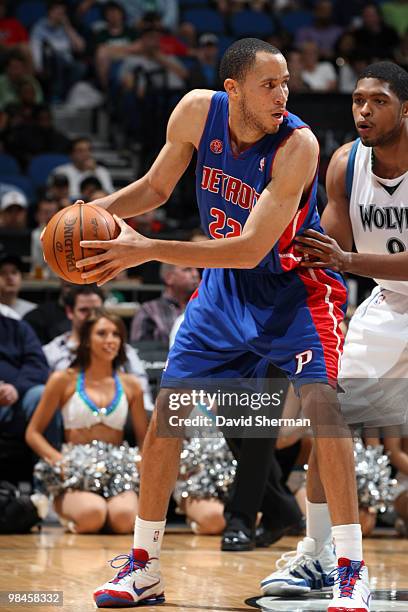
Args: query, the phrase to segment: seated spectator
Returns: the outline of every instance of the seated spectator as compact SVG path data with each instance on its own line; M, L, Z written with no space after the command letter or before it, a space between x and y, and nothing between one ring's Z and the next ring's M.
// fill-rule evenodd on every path
M118 369L125 361L124 347L126 331L122 319L101 310L91 315L82 325L77 357L72 367L52 374L45 388L44 393L26 431L26 441L43 460L36 468L37 481L54 497L55 509L68 529L77 533L98 533L106 526L112 533L130 533L133 529L138 504L137 491L138 478L134 452L123 445L125 424L130 411L136 439L141 449L147 429L147 419L143 404L142 390L136 378L129 374L119 373ZM89 444L98 440L96 451L99 465L117 463L121 454L121 467L125 469L125 477L119 480L114 467L110 470L110 485L106 485L108 473L104 472L104 485L99 487L94 483L98 478L98 469L92 476L78 450L82 445L83 452L89 452ZM43 434L48 423L58 410L61 411L67 444L61 452L48 443ZM65 484L60 468L70 471L74 467L77 484ZM54 482L50 484L50 475L54 475ZM70 456L66 466L63 460Z
M30 83L34 89L35 93L35 103L42 103L43 99L42 89L38 81L30 74L30 70L26 60L22 54L15 51L10 54L6 61L4 74L0 74L0 109L5 109L9 104L21 103L20 95L21 89L21 85L25 83Z
M150 301L144 302L132 320L130 337L132 342L151 340L158 340L168 346L170 332L176 319L183 311L192 294L198 286L199 280L199 274L197 268L176 266L168 264L160 264L160 275L165 287L161 297Z
M95 50L95 66L99 82L103 89L107 89L111 64L116 61L121 60L133 52L137 52L137 45L134 44L137 37L137 30L126 25L126 14L122 6L117 2L107 2L103 8L104 19L106 23L95 35L93 43Z
M310 91L310 87L305 81L303 77L303 72L302 55L300 51L296 50L290 50L287 55L287 63L290 74L289 89L290 93L304 93Z
M26 395L34 388L45 383L48 377L49 370L38 339L28 324L23 321L4 316L0 311L0 454L3 458L8 455L8 451L12 450L16 459L0 466L0 478L13 482L23 479L30 480L32 475L32 467L29 456L25 451L24 438L27 421L26 409L29 413L33 407L26 399Z
M21 290L22 283L23 265L21 259L17 256L9 254L4 254L0 256L0 276L1 280L0 291L0 302L11 308L22 318L37 307L37 304L18 297Z
M160 43L161 31L156 28L145 29L141 34L140 39L140 50L138 54L130 56L124 60L120 72L120 80L125 90L135 90L138 98L143 97L148 85L155 89L159 89L179 90L183 89L185 80L188 76L188 72L184 66L173 56L163 54L160 49Z
M140 233L147 236L153 236L157 234L166 230L166 226L158 210L153 210L141 214L131 218L127 219L127 223L134 229Z
M64 99L70 88L85 72L84 66L75 59L75 54L81 54L85 49L85 42L72 26L66 13L66 3L62 0L50 0L47 11L47 16L36 22L32 29L30 39L35 68L37 72L46 83L49 89L49 94L56 102Z
M312 92L326 92L335 91L337 87L337 77L336 72L332 64L326 61L319 61L319 51L316 42L304 42L301 47L302 73L302 79L309 87Z
M58 296L43 302L25 316L24 320L28 322L34 330L42 345L49 342L58 335L69 330L71 326L65 312L64 300L65 296L75 285L64 280L60 279L61 288Z
M89 176L82 180L80 184L80 199L85 202L89 202L98 197L93 194L98 193L102 190L102 186L100 181L94 176Z
M117 0L124 10L127 17L128 24L133 27L140 27L141 23L146 12L154 10L158 12L165 28L174 31L178 24L178 15L179 13L178 0L150 0ZM103 5L106 0L82 0L77 7L77 14L82 15L85 13L93 6L98 3Z
M218 71L219 67L219 41L216 35L209 33L200 35L198 42L197 57L197 62L190 71L189 82L190 89L199 88L204 88L217 90L222 88L219 79Z
M50 152L55 153L68 153L70 144L68 138L54 127L51 111L47 105L33 105L31 113L29 122L25 116L23 121L8 130L5 136L5 144L7 151L18 159L23 168L27 166L32 157L36 155Z
M73 202L70 197L69 192L69 181L68 177L64 174L51 174L48 180L48 183L46 189L46 198L57 201L58 205L60 209L71 205Z
M395 49L394 55L396 62L407 70L408 68L408 29L402 37L398 45Z
M362 18L362 26L354 30L353 35L356 41L357 51L360 55L364 54L372 62L387 59L393 60L394 54L394 49L398 40L398 35L395 29L385 24L379 6L373 3L366 5L363 9L361 14Z
M335 46L338 39L342 32L342 28L334 24L332 20L333 6L331 0L318 0L314 6L314 23L310 26L306 26L301 28L296 32L295 39L296 46L301 47L306 42L313 42L317 45L320 56L325 59L332 59L334 55Z
M80 184L82 180L90 176L95 176L100 182L104 190L111 194L114 190L111 178L107 169L97 163L92 154L92 144L89 138L79 137L72 141L70 150L71 162L57 167L52 171L52 176L59 175L64 175L68 178L69 184L69 197L76 200L80 195Z
M22 192L16 190L5 192L2 197L0 207L0 211L1 215L0 220L0 228L3 230L7 229L14 230L24 230L27 226L27 213L28 203L26 198Z
M18 19L8 14L9 4L8 0L0 0L0 49L3 47L8 50L16 50L21 52L29 64L31 63L31 53L28 44L29 37L26 29Z
M167 29L163 23L160 13L156 11L149 11L143 15L138 27L139 31L143 31L147 29L157 29L160 33L160 50L164 55L185 56L189 54L189 48L180 38ZM139 47L135 52L136 53L140 51Z
M70 330L57 336L43 347L50 368L54 371L68 368L75 358L80 338L80 333L83 323L93 310L103 306L104 295L101 289L91 284L72 288L66 295L64 299L66 315L72 325ZM124 371L132 374L138 378L143 391L145 408L149 411L153 410L153 403L146 372L136 350L127 343L125 349L126 360L124 364Z
M36 278L47 278L53 274L51 269L44 260L43 250L40 238L45 227L52 217L58 212L59 208L57 201L46 198L41 198L37 204L34 216L38 226L31 232L31 273Z
M384 18L386 24L393 28L398 32L399 36L403 36L408 29L408 5L407 0L391 0L391 1L382 3L381 8Z

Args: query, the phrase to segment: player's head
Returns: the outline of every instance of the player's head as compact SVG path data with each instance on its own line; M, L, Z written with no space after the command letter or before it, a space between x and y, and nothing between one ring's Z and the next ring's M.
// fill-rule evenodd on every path
M363 144L371 147L384 145L396 141L402 132L404 122L408 117L408 71L390 61L382 61L367 66L359 76L353 95L353 115L357 130Z
M265 133L273 133L277 132L282 122L288 96L288 83L289 75L285 58L277 48L261 40L254 38L245 38L235 42L226 50L220 65L220 77L230 101L240 109L242 120L253 130Z

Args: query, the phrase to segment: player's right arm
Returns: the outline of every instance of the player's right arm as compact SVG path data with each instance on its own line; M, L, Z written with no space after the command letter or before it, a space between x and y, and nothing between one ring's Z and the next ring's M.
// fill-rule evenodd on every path
M67 385L71 382L71 378L65 369L64 371L55 372L50 375L39 403L30 421L26 430L25 437L26 442L34 451L38 455L50 463L54 463L62 457L61 453L50 444L46 439L43 434L59 406L63 405L63 399Z
M346 190L346 179L347 165L350 152L353 143L347 143L338 149L332 157L327 170L326 181L326 188L328 201L321 218L321 224L326 233L338 243L343 250L348 251L352 250L353 240L353 234L349 211L349 199Z
M193 90L184 96L174 109L169 120L167 128L166 142L152 166L144 176L129 185L110 195L92 202L92 203L107 209L112 213L124 218L132 217L157 208L167 201L179 180L189 165L195 148L198 148L205 125L212 97L215 92L208 90Z

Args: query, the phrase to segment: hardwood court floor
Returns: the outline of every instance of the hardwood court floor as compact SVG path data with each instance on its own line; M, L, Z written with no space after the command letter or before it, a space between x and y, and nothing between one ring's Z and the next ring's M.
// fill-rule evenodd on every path
M270 572L281 553L294 549L296 538L285 538L271 548L242 553L222 553L219 549L219 537L195 536L181 530L173 530L166 534L161 558L166 582L166 605L153 607L144 607L140 610L159 612L161 608L170 612L239 612L252 609L245 604L245 599L258 596L258 581ZM87 612L95 609L91 594L94 588L113 576L113 572L106 561L120 553L129 552L132 540L131 536L81 536L63 533L60 527L45 527L41 533L17 536L0 536L0 591L62 590L64 594L63 610L67 612ZM381 535L365 540L366 559L375 589L408 589L408 541ZM1 611L29 610L28 606L18 608L1 605ZM32 610L46 610L58 612L62 608L42 607L31 607Z

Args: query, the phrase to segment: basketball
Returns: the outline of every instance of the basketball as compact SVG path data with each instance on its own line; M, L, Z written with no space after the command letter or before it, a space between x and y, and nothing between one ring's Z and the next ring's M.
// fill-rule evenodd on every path
M41 237L44 259L52 270L64 280L77 284L85 284L96 282L97 278L90 280L80 278L82 271L91 268L76 269L77 261L101 252L93 249L85 249L80 246L80 240L110 240L119 236L120 230L111 214L103 208L90 204L77 203L63 209L54 215L47 225Z

